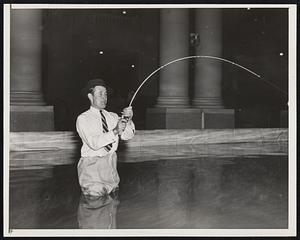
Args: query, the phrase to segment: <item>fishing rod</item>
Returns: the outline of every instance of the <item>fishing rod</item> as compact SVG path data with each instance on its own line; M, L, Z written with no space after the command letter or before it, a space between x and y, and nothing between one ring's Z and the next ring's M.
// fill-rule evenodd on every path
M223 61L229 63L238 67L246 71L247 71L258 78L262 79L264 81L273 87L287 95L287 93L283 91L278 87L270 82L264 79L258 74L243 66L227 59L219 57L206 55L191 55L193 56L188 56L180 58L170 61L163 65L159 67L146 77L137 89L132 97L128 107L131 107L134 100L137 94L145 83L156 73L162 69L166 67L171 64L181 61L189 59L198 58L205 58Z
M219 60L230 63L243 69L249 72L259 78L261 78L261 76L247 68L241 65L226 59L214 56L198 55L192 55L194 56L189 56L176 59L169 62L161 66L155 70L149 75L147 76L137 89L134 94L129 104L129 107L131 107L132 103L135 98L137 94L141 88L148 80L151 77L157 72L169 65L183 60L195 58L207 58Z

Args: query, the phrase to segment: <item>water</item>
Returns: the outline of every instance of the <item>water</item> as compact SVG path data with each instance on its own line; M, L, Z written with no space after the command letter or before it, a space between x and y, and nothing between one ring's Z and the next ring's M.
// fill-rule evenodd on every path
M76 164L49 166L40 169L10 170L9 225L11 229L65 229L88 228L104 229L108 228L131 229L161 229L165 228L188 229L252 229L265 229L288 228L288 160L286 155L276 155L225 157L197 157L174 159L164 157L154 161L138 162L118 162L118 169L121 180L118 194L98 199L85 199L81 194L77 179Z

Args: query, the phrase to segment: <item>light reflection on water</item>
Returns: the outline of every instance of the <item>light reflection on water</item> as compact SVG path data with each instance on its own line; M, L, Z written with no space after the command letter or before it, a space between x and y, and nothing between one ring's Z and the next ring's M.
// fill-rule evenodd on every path
M81 195L77 179L76 164L58 165L43 169L21 170L10 170L10 228L36 229L109 228L135 229L182 228L287 228L287 179L287 156L275 156L237 157L233 158L209 157L190 158L176 160L166 158L154 161L131 163L118 162L118 168L121 180L119 194L97 199L88 199Z

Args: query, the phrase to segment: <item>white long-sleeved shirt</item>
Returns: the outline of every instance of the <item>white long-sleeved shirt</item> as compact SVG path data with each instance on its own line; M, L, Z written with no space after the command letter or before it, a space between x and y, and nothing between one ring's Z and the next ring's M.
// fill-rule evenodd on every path
M119 119L119 116L115 113L102 110L107 122L109 132L105 133L103 131L101 115L99 110L91 106L90 109L80 114L77 119L76 124L76 128L78 133L82 140L81 156L84 157L104 156L108 154L116 151L118 146L119 140L119 136L114 134L113 130L116 126ZM133 122L129 121L127 124L125 129L121 136L120 136L122 140L128 140L134 137L135 127ZM112 147L108 153L104 147L112 142Z

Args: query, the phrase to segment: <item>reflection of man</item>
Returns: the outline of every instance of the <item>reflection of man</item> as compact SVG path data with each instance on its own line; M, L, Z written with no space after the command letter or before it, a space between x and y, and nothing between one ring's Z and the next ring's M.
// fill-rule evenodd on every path
M84 229L116 229L116 217L117 207L119 203L118 199L108 195L101 197L97 197L87 196L82 194L80 200L78 210L78 218L79 228Z
M119 138L126 140L131 139L134 135L135 127L132 121L133 112L131 107L125 108L122 113L125 118L121 118L115 113L106 111L107 96L112 90L105 83L102 79L91 79L83 90L83 94L89 98L91 104L90 109L84 112L78 116L76 124L77 131L82 140L81 157L78 166L78 173L79 183L84 194L94 196L102 196L116 190L120 181L117 170L117 158L116 151L118 146Z

